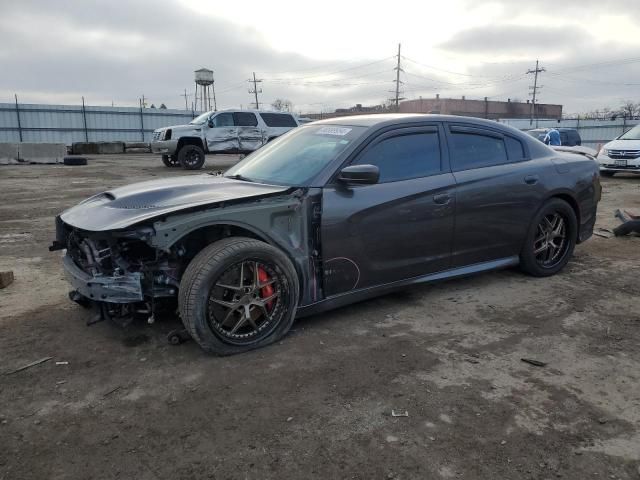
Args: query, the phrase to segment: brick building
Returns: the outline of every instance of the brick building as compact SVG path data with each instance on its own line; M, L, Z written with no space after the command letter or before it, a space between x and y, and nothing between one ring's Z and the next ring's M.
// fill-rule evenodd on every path
M398 110L402 113L430 113L460 115L491 119L508 118L530 118L532 105L529 101L525 102L499 101L488 100L486 96L484 100L471 100L464 97L458 98L442 98L438 95L433 98L422 98L400 102ZM560 119L562 115L562 105L550 104L536 104L536 116L541 119Z

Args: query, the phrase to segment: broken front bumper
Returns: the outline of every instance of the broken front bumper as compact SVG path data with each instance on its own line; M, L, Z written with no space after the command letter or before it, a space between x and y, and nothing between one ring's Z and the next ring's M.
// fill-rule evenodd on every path
M136 272L121 276L90 275L78 267L70 256L66 255L63 260L63 264L67 279L72 286L82 295L90 300L117 303L131 303L143 301L143 294L141 282L141 274Z

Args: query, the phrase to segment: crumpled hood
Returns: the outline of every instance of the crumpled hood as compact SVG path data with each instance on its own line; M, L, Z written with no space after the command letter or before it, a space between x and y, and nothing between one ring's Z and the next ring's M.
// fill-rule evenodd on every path
M286 192L290 187L269 185L236 180L224 177L205 174L155 180L137 183L107 191L96 195L63 212L60 217L65 223L84 230L93 231L105 231L124 228L151 218L189 208L229 201L247 199Z

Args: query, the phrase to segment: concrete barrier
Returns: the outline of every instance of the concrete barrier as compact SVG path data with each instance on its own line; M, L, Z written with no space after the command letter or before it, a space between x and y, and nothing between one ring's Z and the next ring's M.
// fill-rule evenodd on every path
M74 142L72 145L72 154L77 155L98 154L98 144L94 142Z
M40 163L46 164L55 163L62 163L63 159L67 152L66 145L61 143L0 143L0 164Z
M122 154L125 150L125 146L124 142L99 142L98 145L98 154Z
M75 142L72 146L72 153L76 155L78 154L82 155L95 154L120 154L125 152L125 142Z
M61 143L18 143L19 157L20 162L35 163L62 163L63 159L67 152L66 145Z
M18 148L18 144L14 143L0 143L0 164L16 163L19 156Z

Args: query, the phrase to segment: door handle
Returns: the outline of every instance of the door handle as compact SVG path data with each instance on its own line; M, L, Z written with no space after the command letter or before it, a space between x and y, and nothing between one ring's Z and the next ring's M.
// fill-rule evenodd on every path
M449 203L451 199L451 195L444 193L446 194L442 194L434 195L433 199L434 203L441 205L445 205Z
M539 176L535 175L528 175L524 177L524 182L529 185L533 185L537 183L539 179Z

